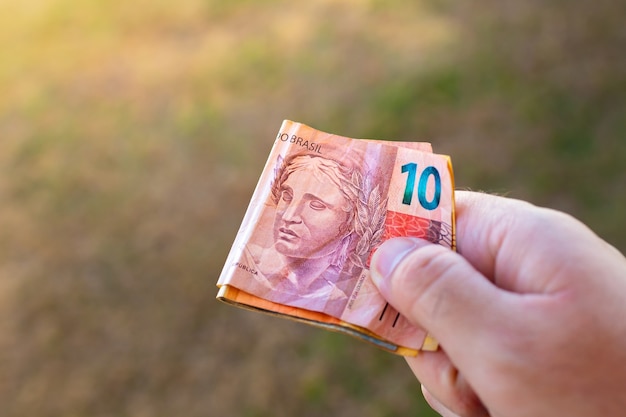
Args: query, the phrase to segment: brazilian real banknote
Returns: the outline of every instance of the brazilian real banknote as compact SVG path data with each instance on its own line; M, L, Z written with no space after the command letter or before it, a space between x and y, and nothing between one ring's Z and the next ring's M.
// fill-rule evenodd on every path
M433 153L430 143L353 139L323 132L302 124L286 120L282 124L218 281L218 299L239 306L297 320L321 327L349 334L401 355L414 355L420 350L436 350L437 342L422 329L413 325L384 300L371 281L369 267L371 256L382 242L393 237L404 236L419 237L455 250L455 215L453 174L450 157Z

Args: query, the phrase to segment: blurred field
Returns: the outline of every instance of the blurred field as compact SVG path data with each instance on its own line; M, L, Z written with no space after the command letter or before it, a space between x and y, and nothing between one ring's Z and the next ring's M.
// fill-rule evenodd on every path
M246 416L429 416L416 382L401 359L343 336L217 304L214 285L281 121L288 118L346 136L431 141L437 150L452 155L458 186L503 193L573 213L622 251L626 251L626 49L625 2L611 1L485 1L466 6L445 0L326 0L298 4L286 1L154 0L25 0L0 3L0 416Z

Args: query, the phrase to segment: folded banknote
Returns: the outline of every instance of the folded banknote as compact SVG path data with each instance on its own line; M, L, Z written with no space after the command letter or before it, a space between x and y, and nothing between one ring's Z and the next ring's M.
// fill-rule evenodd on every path
M384 240L400 236L419 237L455 250L455 216L453 174L449 156L434 154L429 143L354 139L326 133L296 122L284 121L280 129L217 284L219 300L242 307L282 316L355 336L397 354L414 355L420 350L435 350L438 344L424 330L413 325L382 298L370 278L369 263L372 255Z

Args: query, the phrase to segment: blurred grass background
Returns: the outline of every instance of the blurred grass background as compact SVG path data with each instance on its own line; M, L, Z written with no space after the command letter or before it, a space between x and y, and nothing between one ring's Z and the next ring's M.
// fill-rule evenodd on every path
M303 416L430 416L416 382L401 359L346 337L217 304L214 286L281 121L287 117L343 136L432 141L437 151L452 155L458 186L503 193L573 213L622 251L626 251L626 44L626 3L617 1L506 1L458 2L443 0L324 0L301 3L278 0L134 0L25 0L0 3L0 416L6 416Z

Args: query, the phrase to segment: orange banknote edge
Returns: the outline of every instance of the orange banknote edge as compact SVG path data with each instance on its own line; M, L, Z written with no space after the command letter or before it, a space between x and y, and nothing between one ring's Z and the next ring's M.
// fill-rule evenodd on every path
M353 325L323 313L288 306L272 302L255 296L228 285L221 285L216 299L226 303L242 308L288 319L332 331L348 335L372 344L381 349L403 356L416 356L419 350L403 347L381 338L367 329L362 327ZM428 351L434 351L438 349L438 342L427 334L420 350Z

